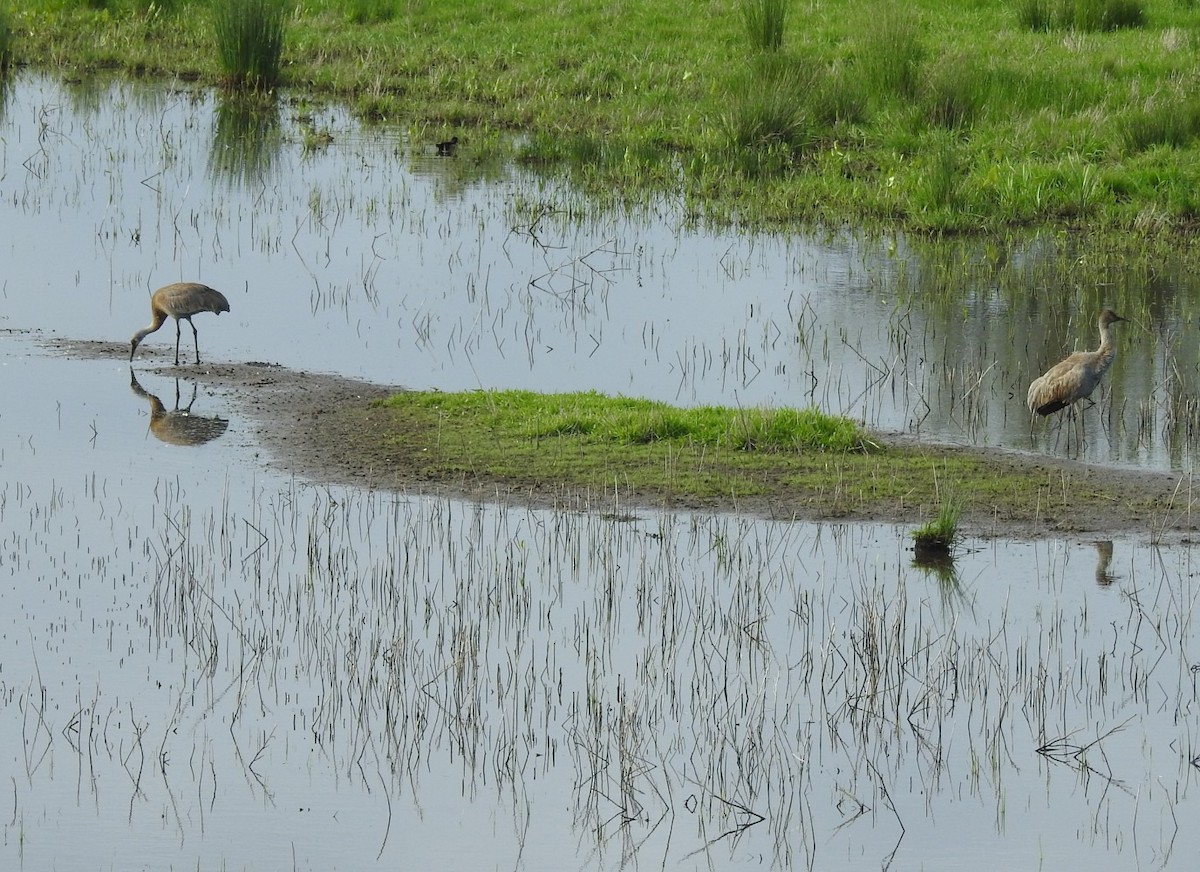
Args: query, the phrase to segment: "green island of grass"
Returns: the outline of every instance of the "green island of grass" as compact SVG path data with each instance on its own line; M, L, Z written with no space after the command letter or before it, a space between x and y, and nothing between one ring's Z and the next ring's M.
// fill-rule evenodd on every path
M344 405L315 415L306 442L334 446L333 464L375 487L440 488L480 497L514 496L538 504L579 505L742 511L775 518L881 520L920 525L926 522L944 545L952 544L961 523L975 533L1034 535L1065 531L1140 529L1156 533L1191 523L1177 477L1101 469L1045 458L921 444L871 435L851 420L810 409L676 408L661 403L589 393L542 394L525 391L473 391L454 393L410 391L372 402Z

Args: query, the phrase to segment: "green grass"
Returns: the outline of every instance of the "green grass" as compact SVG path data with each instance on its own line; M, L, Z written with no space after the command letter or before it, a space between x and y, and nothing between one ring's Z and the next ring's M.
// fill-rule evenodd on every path
M598 393L544 394L516 391L482 391L452 394L408 392L388 400L390 406L433 411L441 421L468 419L484 422L491 437L537 443L558 438L570 438L582 442L634 446L657 442L676 442L713 450L758 451L806 451L845 452L866 450L869 444L862 429L848 418L825 415L815 409L738 409L714 407L678 408L649 400L606 396Z
M938 447L882 445L851 421L814 410L713 408L681 409L654 402L589 393L544 395L520 391L458 393L407 392L370 405L333 408L313 424L326 432L312 438L333 440L378 487L426 487L432 484L474 494L518 493L529 499L553 501L614 492L630 504L749 508L782 516L884 518L902 521L938 513L944 506L948 487L957 495L955 506L982 526L1000 518L1052 524L1075 505L1098 499L1144 512L1127 494L1107 490L1083 472L1014 467L1002 460Z
M1139 27L1146 23L1145 3L1140 0L1020 0L1016 5L1016 15L1022 25L1032 30L1071 29L1087 32L1108 31L1120 28Z
M869 229L964 233L1049 225L1126 232L1152 224L1192 240L1200 157L1187 83L1200 76L1200 7L1172 0L1019 3L1007 0L779 4L791 14L775 48L759 53L749 42L742 2L497 0L487 5L410 0L310 0L287 6L287 40L278 59L279 83L347 100L367 120L417 130L469 131L474 157L493 162L517 156L540 172L569 175L587 194L635 202L666 193L680 198L692 214L715 222L787 226L850 222ZM251 63L226 69L215 45L210 6L235 0L174 0L172 13L149 15L138 0L112 0L99 10L77 0L29 0L11 15L15 61L72 71L118 67L142 74L271 83L275 75ZM1044 9L1045 24L1034 28L1027 19ZM952 150L945 147L945 131L956 134Z
M355 24L369 24L390 21L396 16L399 0L347 0L347 20Z
M814 455L825 459L866 452L873 446L860 427L847 419L826 415L816 410L703 408L683 409L645 400L605 396L597 393L541 394L524 391L475 392L460 393L408 392L396 395L381 406L394 416L396 446L422 468L421 477L452 479L465 475L520 484L531 480L560 487L601 490L618 481L621 489L660 494L672 491L698 498L759 495L770 491L778 476L794 474L796 458Z

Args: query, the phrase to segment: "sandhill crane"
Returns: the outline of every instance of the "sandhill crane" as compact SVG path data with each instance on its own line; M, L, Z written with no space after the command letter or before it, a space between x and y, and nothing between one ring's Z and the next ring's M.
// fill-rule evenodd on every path
M1098 321L1101 342L1097 351L1082 351L1073 353L1031 383L1027 396L1027 403L1031 412L1046 416L1089 396L1116 358L1116 350L1111 331L1111 324L1126 320L1108 308L1101 312Z
M179 365L180 320L187 320L192 327L195 341L196 363L200 363L198 347L198 334L192 319L193 315L203 312L213 312L217 314L230 311L228 300L218 291L203 284L192 282L182 282L167 285L157 290L151 298L152 324L136 332L131 339L131 362L138 346L147 335L158 330L169 316L176 320L177 335L175 364Z

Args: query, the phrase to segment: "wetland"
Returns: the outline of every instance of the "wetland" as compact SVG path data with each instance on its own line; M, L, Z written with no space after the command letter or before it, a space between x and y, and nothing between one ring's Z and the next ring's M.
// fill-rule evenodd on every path
M631 205L594 200L570 175L473 154L470 136L447 158L407 131L367 124L345 105L286 95L249 108L197 83L62 79L25 69L8 80L0 123L0 469L0 726L5 794L0 850L12 868L370 869L421 866L521 869L673 867L1189 869L1197 853L1197 628L1191 480L1200 403L1200 353L1192 340L1200 289L1188 252L1052 232L932 241L895 232L753 230L699 220L686 203L662 194ZM698 499L627 487L621 477L563 487L531 475L431 477L406 442L373 438L387 397L400 391L596 391L690 407L817 408L860 424L919 479L883 498L850 498L899 477L885 466L853 472L828 459L821 487ZM1022 398L1029 379L1072 348L1093 346L1095 312L1110 304L1132 321L1094 406L1032 428ZM197 317L204 362L174 368L169 325L127 358L154 288L180 279L208 282L230 298L229 314ZM973 504L950 560L920 560L909 535L948 490L978 493L992 482L1029 481L1027 495Z

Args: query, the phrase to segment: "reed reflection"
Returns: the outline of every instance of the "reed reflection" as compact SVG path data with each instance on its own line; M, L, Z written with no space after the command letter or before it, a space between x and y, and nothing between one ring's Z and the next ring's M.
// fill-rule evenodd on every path
M228 426L229 420L215 416L201 416L190 413L196 399L198 386L193 382L192 398L185 408L180 408L180 379L175 378L175 405L173 410L168 411L158 397L142 388L131 368L130 373L130 387L136 395L149 402L151 417L149 427L154 436L165 443L187 446L199 445L217 438L225 432Z
M222 93L218 98L215 114L213 139L209 162L209 171L213 178L235 187L259 185L270 176L282 145L279 106L274 96L261 94Z
M935 549L916 547L913 552L912 566L922 571L926 577L936 581L943 600L943 606L962 601L964 597L961 581L951 551L947 549Z

